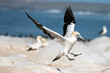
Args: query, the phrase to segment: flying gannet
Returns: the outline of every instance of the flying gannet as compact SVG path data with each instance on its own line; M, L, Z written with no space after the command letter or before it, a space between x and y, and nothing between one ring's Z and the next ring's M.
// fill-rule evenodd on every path
M103 26L103 29L99 32L101 35L105 35L107 33L107 29L106 26Z
M69 35L71 36L65 37L54 31L50 29L49 29L41 24L35 20L30 16L29 15L26 11L25 12L29 19L30 19L35 23L38 28L39 28L52 39L58 39L57 42L59 42L62 46L61 51L60 49L59 54L52 60L54 61L60 58L60 57L64 55L70 60L75 60L71 58L69 58L68 54L71 54L75 56L82 55L80 54L75 54L70 52L70 51L74 45L77 41L77 38L80 38L84 40L84 39L80 34L80 33L76 31L71 31L73 32ZM70 8L70 7L69 6L69 8ZM65 19L66 19L66 18L65 17ZM67 29L68 29L68 28L67 27Z

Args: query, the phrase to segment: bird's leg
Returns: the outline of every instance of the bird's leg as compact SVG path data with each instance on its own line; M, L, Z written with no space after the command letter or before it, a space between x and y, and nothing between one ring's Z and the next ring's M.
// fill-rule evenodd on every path
M71 61L75 59L73 59L69 58L68 53L69 53L67 48L66 50L65 48L64 52L65 56Z
M78 54L71 53L72 56L73 54L75 58L76 57L80 55L82 55L82 53Z
M76 59L72 59L67 56L69 55L66 55L66 57L71 61Z

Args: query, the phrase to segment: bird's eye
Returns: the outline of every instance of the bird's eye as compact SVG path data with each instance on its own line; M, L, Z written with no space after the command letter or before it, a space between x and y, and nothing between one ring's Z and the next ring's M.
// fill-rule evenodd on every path
M81 35L77 34L76 37L79 37Z

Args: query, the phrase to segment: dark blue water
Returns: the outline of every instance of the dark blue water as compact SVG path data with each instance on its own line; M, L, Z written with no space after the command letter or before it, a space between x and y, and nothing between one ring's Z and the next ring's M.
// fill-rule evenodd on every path
M23 10L0 10L0 34L4 35L7 31L12 37L12 35L16 35L18 36L20 34L25 35L29 35L31 34L35 36L40 35L45 36L45 35L41 30L37 28L33 22L27 17ZM102 14L90 12L79 12L73 11L76 19L76 25L75 30L79 31L84 38L89 39L87 38L92 39L101 35L98 34L100 30L101 30L103 25L105 25L107 27L108 31L107 36L110 36L110 14ZM64 15L64 11L56 10L46 10L40 11L32 10L28 11L27 9L27 11L29 14L31 16L36 20L47 27L61 34L63 33L62 28L64 23L63 19Z

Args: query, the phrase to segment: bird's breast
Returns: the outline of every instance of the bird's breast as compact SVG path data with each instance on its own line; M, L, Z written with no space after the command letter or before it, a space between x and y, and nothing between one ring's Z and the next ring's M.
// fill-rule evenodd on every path
M74 39L70 38L66 40L63 44L63 46L64 48L69 50L72 49L73 45L76 43L77 39L75 37Z

